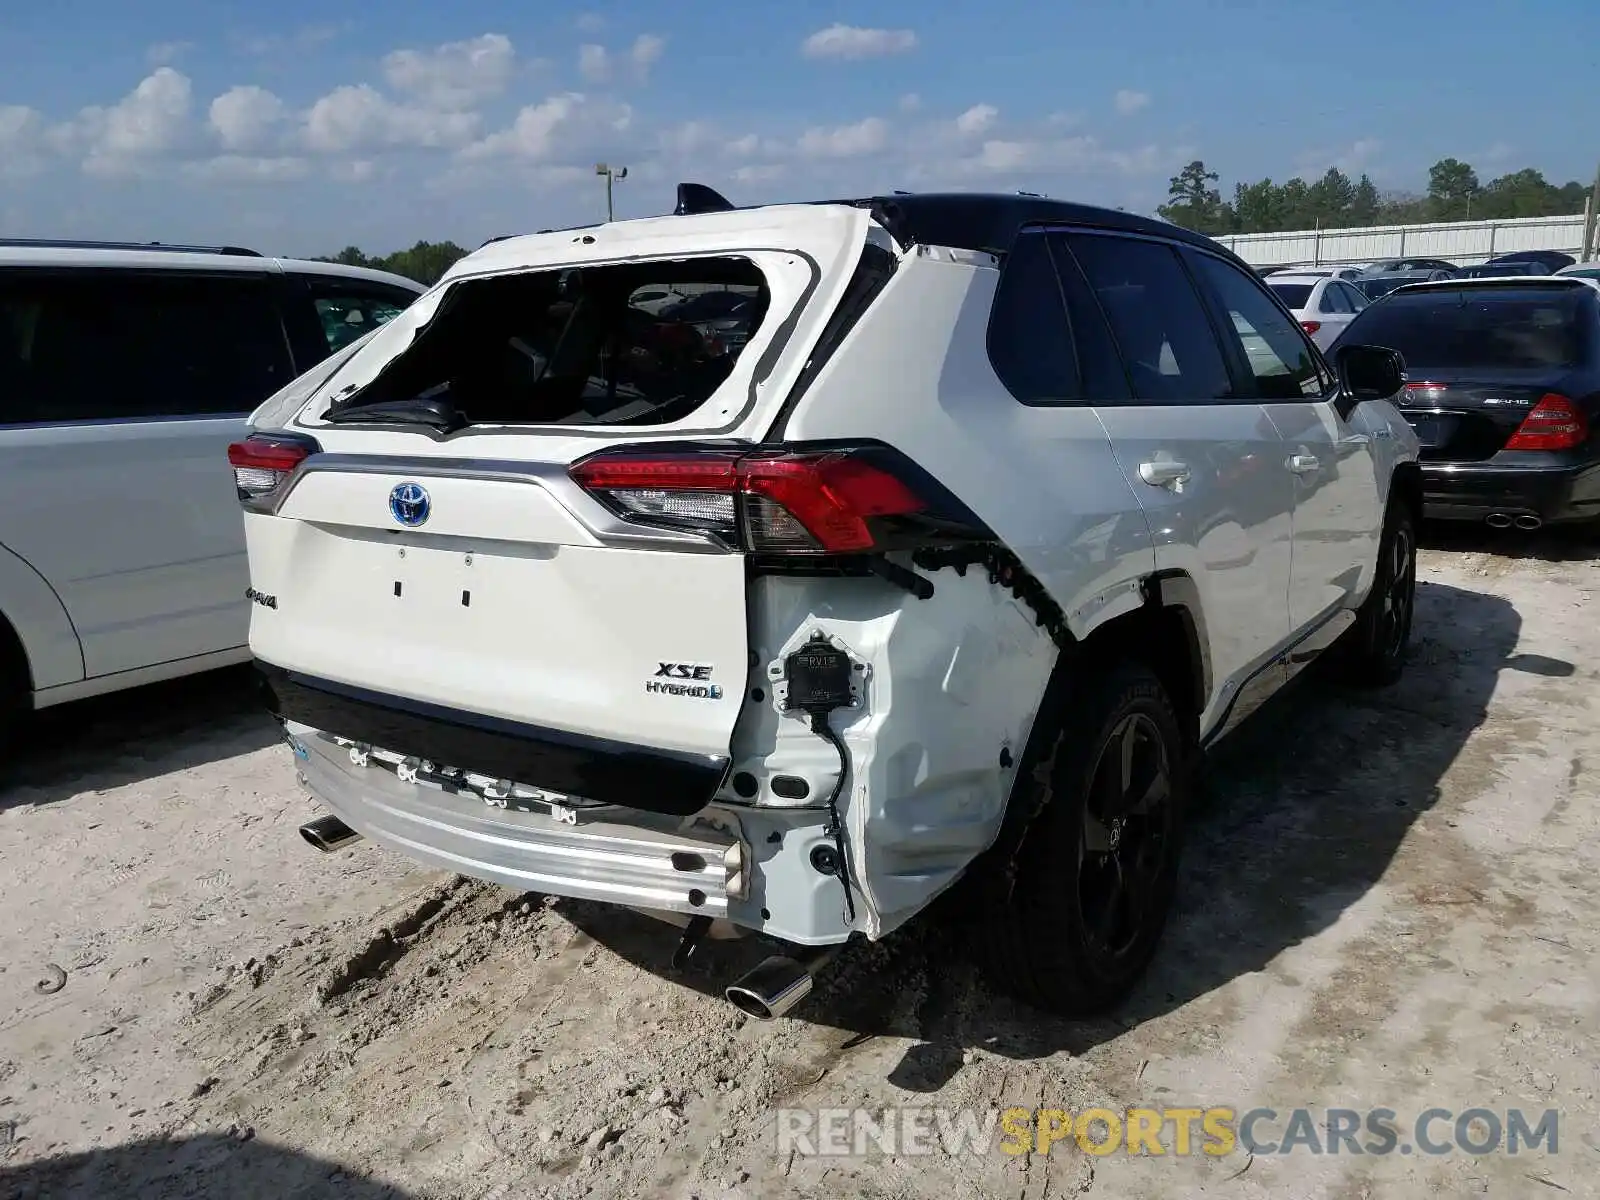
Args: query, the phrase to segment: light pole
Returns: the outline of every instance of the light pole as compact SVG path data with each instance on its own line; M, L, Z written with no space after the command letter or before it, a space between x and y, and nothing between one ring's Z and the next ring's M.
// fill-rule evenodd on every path
M613 188L614 184L627 178L627 167L613 168L604 162L595 165L595 173L605 178L606 186L607 222L614 221L614 211Z

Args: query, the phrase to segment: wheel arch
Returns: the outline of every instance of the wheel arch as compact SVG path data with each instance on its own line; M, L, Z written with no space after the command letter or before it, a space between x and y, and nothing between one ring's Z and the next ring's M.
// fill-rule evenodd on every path
M40 689L81 680L84 676L84 665L78 635L63 604L53 588L29 563L8 549L0 545L0 669L12 669L30 693Z

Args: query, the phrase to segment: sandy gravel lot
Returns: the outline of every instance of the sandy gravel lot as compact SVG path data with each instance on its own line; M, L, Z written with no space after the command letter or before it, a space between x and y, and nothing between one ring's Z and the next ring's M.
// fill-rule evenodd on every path
M991 996L932 920L899 941L846 957L823 993L783 1022L748 1022L717 998L723 980L752 960L748 946L711 946L682 977L670 973L671 932L645 918L505 891L424 871L370 844L317 856L294 833L315 810L238 673L150 689L49 716L0 791L0 1196L103 1197L833 1197L1319 1197L1600 1195L1600 839L1596 835L1600 556L1574 540L1495 541L1454 536L1425 554L1412 669L1399 687L1373 696L1307 689L1216 764L1209 803L1194 819L1178 913L1151 978L1115 1021L1056 1022ZM1431 1107L1561 1110L1557 1154L1092 1156L1063 1141L1048 1155L793 1157L775 1153L776 1108L1142 1106L1389 1107L1406 1119Z

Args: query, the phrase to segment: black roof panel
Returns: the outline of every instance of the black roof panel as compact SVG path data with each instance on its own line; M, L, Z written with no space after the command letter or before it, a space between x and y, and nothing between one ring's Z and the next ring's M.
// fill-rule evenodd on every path
M1004 253L1022 228L1043 225L1072 225L1154 236L1180 241L1235 257L1216 241L1173 224L1117 210L1028 195L980 193L898 193L893 195L817 202L849 204L873 209L875 216L901 241Z

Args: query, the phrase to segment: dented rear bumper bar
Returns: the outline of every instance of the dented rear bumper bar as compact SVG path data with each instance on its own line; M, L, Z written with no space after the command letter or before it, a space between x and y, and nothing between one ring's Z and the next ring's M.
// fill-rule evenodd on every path
M678 816L696 813L712 801L728 769L728 757L683 753L571 733L380 693L288 670L257 660L270 711L278 717L362 743L404 749L407 754L440 763L470 764L475 771L509 780L538 780L544 788L602 803L623 805Z
M693 822L634 810L624 823L608 820L605 810L578 813L575 824L543 811L496 806L471 793L455 793L410 782L312 728L291 720L284 725L307 786L336 816L358 833L435 867L494 881L512 888L649 909L726 918L730 901L745 897L750 889L749 853L731 817L709 813Z

